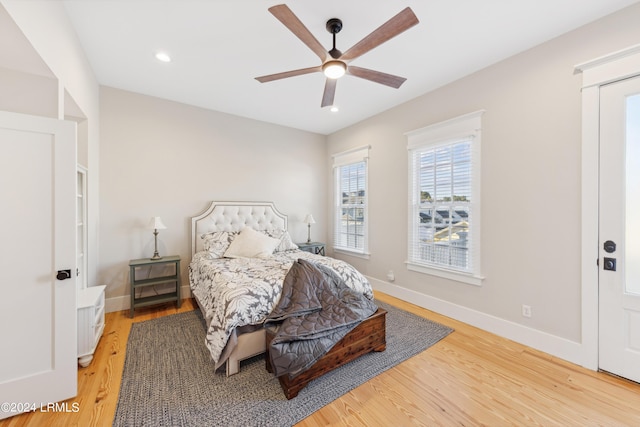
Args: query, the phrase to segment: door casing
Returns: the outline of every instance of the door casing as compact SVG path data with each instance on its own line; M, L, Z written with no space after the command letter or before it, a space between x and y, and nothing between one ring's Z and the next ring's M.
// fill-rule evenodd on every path
M581 228L582 244L581 255L582 299L581 303L582 313L582 366L594 370L598 370L598 336L599 330L598 313L599 309L598 278L599 235L598 231L599 187L599 139L600 87L606 84L640 75L640 44L639 44L575 66L575 73L582 73L582 157L581 192L582 196L581 217Z

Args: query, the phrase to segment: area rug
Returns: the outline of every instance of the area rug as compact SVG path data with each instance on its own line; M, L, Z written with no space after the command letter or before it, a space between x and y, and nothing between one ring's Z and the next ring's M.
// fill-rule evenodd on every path
M292 426L327 404L386 370L423 351L451 333L452 329L376 300L378 305L388 311L386 319L386 351L367 354L313 381L291 400L286 399L277 379L266 371L263 354L242 362L240 373L227 378L222 367L217 373L205 344L205 327L200 311L196 310L133 324L128 340L123 376L113 426Z

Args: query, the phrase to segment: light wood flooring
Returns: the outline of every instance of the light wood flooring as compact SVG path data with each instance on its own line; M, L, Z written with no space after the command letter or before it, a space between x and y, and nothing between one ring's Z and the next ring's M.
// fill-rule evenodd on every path
M380 293L376 293L376 298L454 328L454 332L424 352L387 371L326 406L301 422L298 426L440 426L508 426L640 426L640 385L602 373L590 371L543 353ZM79 396L68 401L70 405L76 401L80 409L79 413L47 413L37 412L19 415L0 422L0 426L110 426L115 412L126 350L127 339L132 323L190 310L197 309L192 299L186 299L179 310L171 304L138 310L134 319L128 318L128 311L107 314L105 330L91 365L78 371Z

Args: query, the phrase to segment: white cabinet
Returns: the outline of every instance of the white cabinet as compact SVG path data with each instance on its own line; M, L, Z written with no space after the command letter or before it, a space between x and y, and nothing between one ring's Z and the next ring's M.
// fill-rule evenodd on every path
M90 363L93 357L94 352L104 329L105 309L105 286L93 286L78 291L77 307L78 327L77 325L78 339L78 363L83 367L87 367Z

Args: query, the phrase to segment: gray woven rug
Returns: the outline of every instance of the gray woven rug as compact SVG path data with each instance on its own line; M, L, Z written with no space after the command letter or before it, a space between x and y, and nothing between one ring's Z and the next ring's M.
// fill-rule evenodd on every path
M227 378L223 368L214 373L212 360L204 344L205 327L199 310L169 316L133 324L128 340L124 371L113 426L291 426L339 397L386 370L423 351L453 331L451 329L376 300L379 306L387 310L386 351L367 354L311 382L292 400L286 399L277 379L265 370L264 356L258 356L243 362L239 373Z

